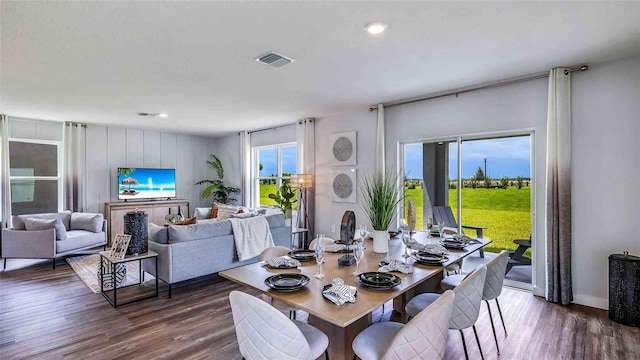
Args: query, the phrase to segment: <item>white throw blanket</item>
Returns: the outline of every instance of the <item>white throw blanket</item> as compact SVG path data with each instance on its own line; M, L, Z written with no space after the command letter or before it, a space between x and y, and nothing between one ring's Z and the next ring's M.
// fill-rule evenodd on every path
M229 219L231 223L234 236L236 250L240 261L246 260L259 255L266 248L274 246L274 243L268 223L264 216L256 216L251 218L241 219L237 219L233 218Z

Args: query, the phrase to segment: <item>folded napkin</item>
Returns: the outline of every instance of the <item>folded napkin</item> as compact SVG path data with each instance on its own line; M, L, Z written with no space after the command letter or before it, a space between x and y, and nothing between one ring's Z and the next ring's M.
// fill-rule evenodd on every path
M346 250L346 245L342 244L327 244L329 245L325 245L325 251L328 252L339 252L344 250L345 248Z
M271 258L265 261L268 266L273 267L279 267L283 266L292 267L296 267L301 266L301 264L298 260L285 256L281 256L283 257L277 257Z
M438 244L428 244L424 245L418 243L418 244L414 246L410 246L410 248L416 250L427 253L435 255L445 255L449 253L447 249L442 246Z
M464 235L456 234L452 236L445 236L444 240L449 241L458 242L456 243L465 244L474 243L478 242L477 240L473 239L468 236Z
M328 299L337 305L343 305L347 302L354 303L355 301L356 288L354 286L346 285L343 279L339 278L334 278L330 287L323 291L323 295Z
M397 271L401 272L405 274L411 274L413 271L413 266L405 263L401 260L387 256L383 261L388 264L380 267L379 271L384 272Z

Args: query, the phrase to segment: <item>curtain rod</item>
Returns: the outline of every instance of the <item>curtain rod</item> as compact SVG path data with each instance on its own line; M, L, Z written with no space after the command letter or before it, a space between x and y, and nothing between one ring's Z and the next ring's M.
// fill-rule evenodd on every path
M256 133L254 132L259 132L271 130L275 130L279 128L295 125L299 122L297 120L296 122L285 124L268 127L255 130L248 131L249 134Z
M476 86L455 90L447 91L443 93L422 97L383 104L384 108L424 101L455 95L457 97L458 95L478 90L486 89L504 86L537 79L547 78L550 74L547 72L542 72L525 76ZM579 67L571 68L565 70L565 76L569 73L579 71L581 72L589 70L587 65L583 65ZM369 108L369 111L377 110L377 106Z

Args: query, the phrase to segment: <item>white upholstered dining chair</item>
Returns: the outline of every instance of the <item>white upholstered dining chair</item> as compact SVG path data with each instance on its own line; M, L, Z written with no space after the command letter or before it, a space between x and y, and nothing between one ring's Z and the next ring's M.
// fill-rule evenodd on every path
M381 322L373 324L357 335L352 344L354 359L359 358L365 360L381 359L386 360L439 359L443 358L446 348L450 318L455 296L453 291L447 291L418 314L406 325L395 322Z
M499 254L486 264L487 272L484 286L482 299L486 303L496 346L498 355L500 355L500 351L489 300L495 300L506 337L508 335L498 300L498 298L501 294L502 289L509 257L509 250L504 250ZM449 290L453 289L461 283L464 279L466 275L453 275L447 277L442 280L440 285L443 290Z
M487 270L485 266L481 266L469 275L454 289L455 297L449 325L449 329L455 330L459 330L461 335L466 360L469 359L463 330L472 326L480 352L481 358L484 359L480 343L475 326L475 322L477 321L481 304L484 285ZM433 293L424 293L416 296L407 303L405 310L409 316L414 317L424 309L439 298L442 295Z
M289 319L279 311L265 302L255 297L239 291L232 291L229 296L240 352L244 359L251 360L311 360L316 359L324 353L327 360L328 360L328 337L321 331L309 324Z
M287 255L291 250L289 248L281 246L274 246L264 249L258 256L258 261L265 261L268 259ZM270 295L263 294L262 296L263 300L276 308L281 311L289 311L289 319L296 319L296 313L297 309L281 301L274 299Z

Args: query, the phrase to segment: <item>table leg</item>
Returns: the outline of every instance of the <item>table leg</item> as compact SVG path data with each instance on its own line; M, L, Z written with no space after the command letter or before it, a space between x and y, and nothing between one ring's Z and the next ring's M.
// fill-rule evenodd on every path
M330 323L310 314L309 317L309 323L324 332L329 337L329 346L328 350L330 360L352 360L354 354L352 350L352 342L359 333L371 324L372 320L372 315L370 314L359 319L346 327L340 327Z

